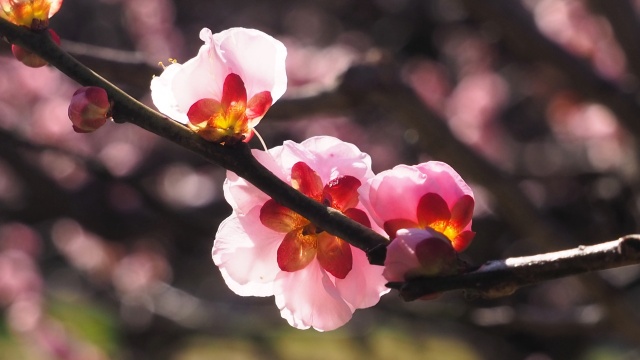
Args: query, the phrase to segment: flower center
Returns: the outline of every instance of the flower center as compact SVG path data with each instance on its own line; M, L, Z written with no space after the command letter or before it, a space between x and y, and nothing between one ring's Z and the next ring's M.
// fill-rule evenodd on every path
M262 224L274 231L285 234L277 252L277 261L281 270L291 272L304 269L316 258L322 268L337 278L344 279L351 270L353 261L351 246L343 240L328 233L300 215L270 199L261 207L260 218ZM295 188L314 200L328 204L333 208L342 212L347 216L369 227L370 225L367 215L361 210L354 208L357 204L357 190L361 185L360 181L351 176L344 176L336 178L324 186L318 174L303 162L298 162L292 167L291 182Z

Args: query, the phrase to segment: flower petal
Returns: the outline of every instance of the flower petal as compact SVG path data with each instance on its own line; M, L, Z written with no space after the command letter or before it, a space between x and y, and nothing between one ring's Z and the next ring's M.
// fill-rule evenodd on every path
M471 242L475 236L475 232L466 230L460 233L455 237L452 241L453 246L456 251L460 252L466 249Z
M351 247L347 242L342 240L339 238L325 232L323 232L317 236L317 253L318 261L322 267L324 269L338 279L344 279L351 270L353 265Z
M392 239L396 237L398 230L403 229L418 228L419 224L410 220L406 219L394 219L386 221L383 225L384 229L388 236Z
M414 229L403 229L399 230L396 236L387 247L387 254L385 259L383 275L387 281L394 282L405 281L405 274L412 270L421 267L415 252L415 248L417 244L425 238L432 236L432 230Z
M268 228L274 231L285 234L297 228L304 226L308 221L290 209L279 204L275 200L270 199L261 207L260 214L260 222Z
M321 180L317 173L304 162L298 162L291 168L291 183L292 187L311 198L318 201L322 198L322 192L323 188Z
M49 0L47 1L51 4L50 5L48 16L50 18L56 13L57 13L60 8L62 4L63 0Z
M278 248L277 255L277 262L280 269L289 272L293 272L301 270L308 266L311 261L315 258L317 252L316 245L316 234L303 234L303 228L298 228L286 234L282 242Z
M330 181L324 186L323 193L323 200L328 200L326 205L339 210L342 211L355 207L359 201L358 189L362 183L356 178L352 176L341 176Z
M421 228L430 227L440 232L444 232L451 218L451 213L447 204L441 196L435 193L428 193L420 198L417 211L418 222Z
M221 103L226 112L231 107L241 107L243 113L246 106L247 99L247 95L243 80L236 74L232 73L227 75L224 81L223 88Z
M197 126L204 122L208 122L212 118L217 115L222 111L221 103L214 99L204 98L206 99L201 99L194 103L189 109L187 113L188 118L190 123ZM205 124L201 124L204 126Z
M374 220L379 224L384 224L386 221L394 219L406 219L417 222L416 210L420 198L425 194L424 185L427 177L416 168L405 165L398 165L392 169L384 171L378 174L370 181L369 194L369 198L364 200L366 206L372 210L371 214ZM390 236L394 236L394 233L389 233Z
M268 296L273 295L273 282L280 270L276 262L277 250L283 235L264 228L257 219L259 208L257 208L246 216L239 217L234 213L222 222L217 232L212 251L212 257L214 262L219 268L228 287L237 294L243 296Z
M276 304L281 311L281 315L290 325L299 329L305 329L312 327L320 331L326 331L333 330L343 325L351 319L353 310L342 298L331 278L326 272L322 270L318 262L312 262L307 268L293 273L281 272L274 283L274 291Z
M246 111L246 115L249 121L249 127L253 128L257 125L262 118L271 106L273 102L270 91L264 91L256 94L252 97L249 100Z
M370 264L364 251L352 246L352 250L353 266L347 277L343 279L336 279L335 283L341 295L344 299L353 309L366 308L377 304L381 296L391 291L385 285L387 281L382 275L384 267Z
M251 98L259 92L269 91L275 103L285 92L287 84L285 61L287 52L285 47L281 42L258 30L241 28L232 28L213 35L201 33L201 38L209 39L214 48L216 56L220 58L227 69L228 73L236 73L244 80L248 98Z
M343 212L344 215L357 222L367 227L371 228L371 223L369 218L366 212L360 209L354 208L350 208Z
M327 183L331 180L340 176L351 175L364 182L374 175L371 169L371 158L365 153L359 150L355 145L344 142L336 138L327 136L316 136L308 139L295 146L305 148L308 159L304 161L319 174L323 184ZM285 147L287 146L287 142L285 142Z
M450 226L454 227L458 231L460 231L466 227L471 221L473 216L474 206L475 203L474 198L469 195L463 195L453 206L451 210Z

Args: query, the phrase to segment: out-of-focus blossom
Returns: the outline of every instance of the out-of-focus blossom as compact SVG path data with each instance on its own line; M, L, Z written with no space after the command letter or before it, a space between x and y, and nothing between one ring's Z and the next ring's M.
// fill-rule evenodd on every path
M586 3L582 1L572 0L544 0L535 2L531 2L533 15L537 25L544 34L564 47L569 51L579 56L589 59L597 70L608 78L620 81L626 70L626 60L623 52L615 39L611 26L604 17L595 15L590 12Z
M370 307L377 303L381 295L387 292L381 267L369 264L364 252L316 227L305 218L278 204L245 180L230 172L224 185L225 197L232 207L234 213L220 225L212 251L213 259L230 289L242 296L274 296L283 317L294 327L304 329L311 327L321 331L338 328L350 319L355 309ZM370 221L359 200L358 191L361 185L373 176L370 166L370 158L353 145L331 137L313 137L299 144L289 141L266 152L254 150L255 157L277 176L311 198L332 207L364 225L368 225Z
M111 106L106 91L98 87L82 87L75 92L72 97L68 112L69 118L73 124L74 131L81 133L86 133L94 131L104 125L110 116L109 114Z
M42 67L48 64L46 61L36 54L20 46L13 44L12 47L12 52L15 58L19 61L25 65L33 68L37 68ZM56 44L60 45L60 38L56 32L52 29L48 29L51 38Z
M401 282L419 276L430 276L454 274L457 270L457 253L448 239L442 234L430 228L425 229L398 229L396 236L387 248L387 253L383 275L389 282Z
M0 0L0 18L3 18L17 25L25 26L35 30L41 30L48 27L49 20L59 9L63 0Z
M159 77L155 77L151 83L152 99L159 111L184 124L207 140L220 143L233 143L250 140L253 130L273 103L282 96L286 89L287 81L285 66L286 49L281 42L266 34L255 29L234 28L215 34L205 27L200 34L200 38L206 43L201 47L197 56L183 64L174 63L167 67Z
M472 190L457 173L453 168L442 162L431 161L413 166L399 165L390 170L384 171L377 175L370 181L369 206L372 211L371 215L392 239L396 237L398 230L414 228L426 229L430 228L443 234L451 241L455 250L459 252L465 249L469 245L475 234L471 229L472 216L475 202Z

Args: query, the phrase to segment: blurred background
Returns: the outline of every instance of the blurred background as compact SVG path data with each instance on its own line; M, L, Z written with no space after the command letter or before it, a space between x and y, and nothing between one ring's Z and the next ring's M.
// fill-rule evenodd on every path
M172 59L182 62L194 56L201 44L197 34L205 26L216 32L235 26L258 28L286 43L289 89L257 127L270 148L289 138L298 142L315 135L334 135L372 155L374 171L435 159L450 163L474 188L477 203L473 226L478 235L464 255L470 263L557 250L608 241L638 231L640 209L638 160L640 61L640 1L568 0L234 0L66 0L50 24L62 38L63 47L100 74L150 106L149 81ZM66 114L70 97L78 86L53 68L30 69L12 59L9 44L1 43L0 54L0 359L529 359L640 359L640 267L629 267L563 279L525 288L504 299L476 299L454 291L434 301L405 303L392 291L375 307L355 312L353 320L337 331L325 333L292 329L280 316L272 298L242 298L229 291L209 256L217 226L231 212L221 193L225 170L132 125L109 123L94 134L74 134Z

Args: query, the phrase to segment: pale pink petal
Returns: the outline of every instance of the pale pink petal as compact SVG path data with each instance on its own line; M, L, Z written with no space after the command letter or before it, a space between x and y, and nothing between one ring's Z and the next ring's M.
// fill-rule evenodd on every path
M161 75L153 77L151 81L151 95L152 101L158 110L165 115L172 119L185 124L188 122L187 113L191 104L187 108L183 109L178 105L174 96L173 90L171 85L176 74L181 71L183 65L175 63L166 67Z
M175 71L169 81L169 90L173 97L173 106L180 114L186 114L190 107L197 101L204 98L210 98L218 100L222 99L222 88L227 74L216 74L216 70L213 65L218 61L209 57L209 47L206 45L202 45L197 56L187 61ZM162 112L166 114L159 103L153 97L153 86L152 88L152 99L157 108ZM161 78L165 75L166 70L158 77ZM175 118L182 123L182 118ZM179 64L171 64L168 68Z
M214 262L219 268L226 283L231 290L242 296L268 296L273 295L273 282L280 270L276 260L276 255L278 247L283 238L284 234L277 233L262 226L258 218L259 206L245 216L238 216L234 213L222 222L218 230L212 251L212 255Z
M242 178L238 177L235 173L228 171L227 178L224 183L223 187L225 198L232 208L232 209L240 214L245 214L257 204L262 204L271 198ZM269 149L269 153L258 150L252 150L253 156L264 166L275 175L284 181L287 181L287 175L284 174L280 166L275 160L281 157L282 146Z
M405 281L405 274L411 271L415 271L421 267L415 252L416 246L422 241L427 238L436 237L442 237L442 235L431 229L424 230L422 229L403 229L398 230L396 238L391 242L387 248L387 253L384 265L384 270L382 274L387 281L392 282L400 282Z
M336 285L341 297L354 309L358 309L370 307L378 303L380 297L391 290L385 286L386 281L382 274L384 267L369 264L366 254L362 250L352 247L353 265L351 271L345 279L335 279Z
M234 73L240 76L246 87L248 99L263 91L269 91L273 102L280 98L286 89L287 82L285 68L286 49L282 43L268 35L254 29L233 28L214 35L210 30L205 28L200 32L200 37L204 42L196 56L182 64L173 64L167 67L160 76L154 78L151 83L152 99L159 111L183 124L187 122L186 114L192 104L201 99L206 98L221 100L224 80L229 74ZM256 126L258 119L254 119L252 124Z
M232 28L210 36L212 44L229 72L238 74L244 80L247 93L249 99L258 93L264 91L269 91L274 103L284 94L287 84L285 61L287 53L285 46L279 41L268 35L258 30L241 28ZM207 37L201 33L201 38Z
M305 161L321 178L323 183L325 184L339 176L350 175L362 180L366 180L374 176L371 170L371 160L369 155L360 151L355 145L344 142L334 137L326 136L317 136L308 139L299 144L287 140L283 145L282 163L283 169L290 169L294 163L294 159L298 159L298 161Z
M318 262L314 260L309 266L302 270L294 272L281 272L274 283L274 292L276 304L281 311L281 316L287 320L290 325L299 329L306 329L310 327L320 331L326 331L333 330L345 324L352 316L353 309L343 300L339 292L332 281L332 277L319 267Z

